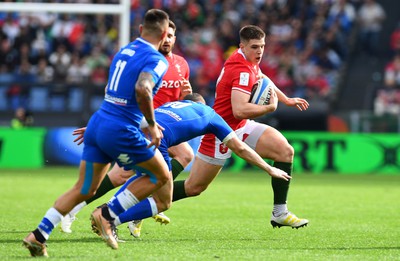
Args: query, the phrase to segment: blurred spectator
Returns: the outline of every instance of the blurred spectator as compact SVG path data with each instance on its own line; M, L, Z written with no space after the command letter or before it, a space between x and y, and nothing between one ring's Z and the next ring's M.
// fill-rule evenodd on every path
M11 121L11 128L15 129L19 129L27 127L32 126L34 121L33 116L30 112L21 107L20 107L15 110L15 114L13 119Z
M30 90L31 85L36 81L35 75L32 74L31 69L31 65L28 60L23 60L14 75L14 78L12 84L7 91L7 95L11 104L11 109L16 109L20 107L27 108L28 106L28 98Z
M12 73L16 67L18 63L18 55L19 57L18 51L12 48L12 44L8 38L0 38L0 61L1 71L3 72Z
M378 90L377 95L374 101L374 113L379 116L386 114L399 115L400 113L400 90L392 87L387 87L382 89Z
M394 57L386 66L384 72L384 82L385 86L394 87L400 88L400 50Z
M212 39L210 42L202 46L201 55L202 66L204 69L204 74L203 76L208 83L209 89L215 88L215 84L219 76L222 67L224 63L223 56L223 50L215 39Z
M286 19L283 17L279 17L276 21L271 24L270 29L270 40L278 43L285 46L288 44L291 39L293 29L288 19Z
M71 63L71 55L64 44L60 44L59 46L58 44L56 51L50 54L49 59L50 64L54 67L55 71L55 75L54 77L55 81L60 82L64 82L66 79L67 72L69 67Z
M391 33L390 38L390 47L393 53L400 53L400 21L399 21L395 30Z
M184 9L184 16L185 23L189 25L189 27L197 27L203 25L204 21L204 16L203 11L200 5L196 2L199 2L195 0L187 0L187 2Z
M315 65L315 73L311 74L307 79L305 83L305 84L307 88L306 92L306 96L310 98L320 98L327 99L328 97L329 91L330 89L329 82L326 76L323 72L323 68L321 66Z
M28 23L28 20L26 19L21 19L20 24L20 30L17 36L15 37L14 42L14 48L18 50L20 49L22 45L28 45L28 46L30 50L30 46L35 38L35 34L34 30L31 30L31 28Z
M91 83L102 86L105 86L107 82L108 75L108 71L106 67L99 65L93 69L91 73L90 78Z
M4 32L7 36L11 43L14 43L14 39L19 35L20 31L20 27L16 19L15 21L13 17L10 13L8 13L3 23L2 24L2 32Z
M51 33L53 41L53 45L52 47L53 49L57 49L58 45L64 45L67 50L70 51L72 45L70 41L70 37L73 29L76 23L73 19L71 14L60 14L57 19L56 19L52 25L51 29Z
M49 83L53 81L54 79L54 68L48 64L47 60L44 58L40 58L36 66L33 67L32 72L35 76L36 74L37 82L40 83Z
M324 39L330 43L331 47L335 48L339 55L343 58L347 56L347 41L348 37L351 32L356 15L355 7L346 0L338 0L333 4L329 10L329 14L325 25L328 32L327 36Z
M89 56L88 56L86 60L86 64L91 71L92 71L99 67L103 67L107 68L110 64L110 60L108 56L105 53L101 45L99 44L98 44L93 47L91 52Z
M67 74L67 82L70 83L83 83L88 82L91 71L89 67L86 63L85 58L81 58L78 52L76 52L72 54L72 60L71 64L68 69Z
M362 47L365 52L370 55L376 57L378 54L379 38L382 27L383 22L386 18L386 14L384 10L381 5L374 0L364 0L364 2L359 9L357 18L360 25L360 42L362 43Z
M235 31L235 27L232 21L228 19L224 19L220 22L218 36L219 43L220 41L221 46L224 50L228 50L231 46L237 47L239 43L239 39L237 35L231 33Z

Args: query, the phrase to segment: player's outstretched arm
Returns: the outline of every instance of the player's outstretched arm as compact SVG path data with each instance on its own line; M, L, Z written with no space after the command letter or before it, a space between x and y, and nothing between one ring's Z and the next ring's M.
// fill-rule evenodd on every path
M295 105L297 109L301 111L307 110L309 106L309 103L305 99L297 97L291 98L287 97L275 84L274 89L279 101L283 103L287 106L294 107ZM270 79L264 74L262 73L258 76L260 77Z
M270 165L263 160L256 152L243 142L237 137L232 137L226 144L233 152L251 164L256 166L267 172L271 177L283 179L287 181L292 178L287 173Z

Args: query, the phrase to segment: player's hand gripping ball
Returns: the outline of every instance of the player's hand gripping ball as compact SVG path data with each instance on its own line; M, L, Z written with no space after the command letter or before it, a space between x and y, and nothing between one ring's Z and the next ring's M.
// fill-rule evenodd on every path
M270 79L266 78L261 78L253 85L251 93L249 102L254 104L263 105L268 105L270 101L271 95L271 89L275 86L274 84Z

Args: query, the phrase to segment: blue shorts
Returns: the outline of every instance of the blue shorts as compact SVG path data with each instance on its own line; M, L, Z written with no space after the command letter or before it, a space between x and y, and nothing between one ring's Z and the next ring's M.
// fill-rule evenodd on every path
M118 120L112 120L104 118L96 113L91 117L84 135L84 147L82 157L82 159L89 162L102 163L108 163L114 161L120 166L127 170L132 169L134 165L148 160L155 156L155 152L154 147L150 148L146 148L150 142L145 137L142 131L137 127Z

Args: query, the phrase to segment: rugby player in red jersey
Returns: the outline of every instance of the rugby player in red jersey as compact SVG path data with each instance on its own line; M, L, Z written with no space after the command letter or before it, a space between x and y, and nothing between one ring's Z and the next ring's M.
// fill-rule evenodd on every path
M270 126L250 120L276 110L278 101L282 102L288 106L295 106L300 110L306 110L309 105L307 101L301 98L289 98L276 87L272 92L270 104L266 105L253 104L249 102L252 86L261 77L267 77L260 71L259 66L265 47L265 33L258 27L253 25L243 26L240 32L240 46L226 61L217 81L215 102L213 108L228 123L241 139L257 152L262 158L274 160L273 166L282 170L291 175L292 171L294 152L293 148L279 131ZM173 201L188 197L196 196L204 191L221 170L226 160L231 157L231 151L219 140L214 135L206 134L202 140L188 178L184 181L174 181L174 188ZM274 204L270 222L273 227L288 226L294 228L302 227L308 224L308 220L297 217L289 211L286 204L289 187L289 181L272 178L272 185L274 197Z

